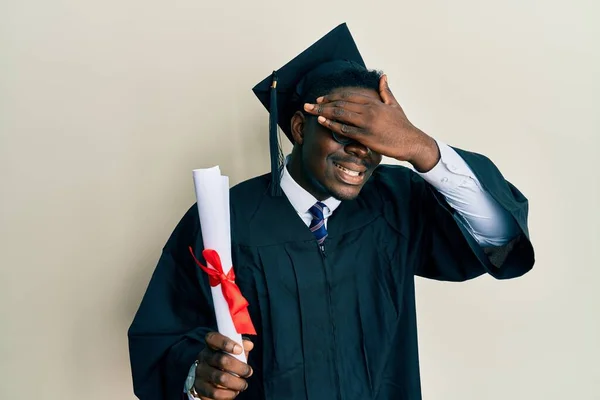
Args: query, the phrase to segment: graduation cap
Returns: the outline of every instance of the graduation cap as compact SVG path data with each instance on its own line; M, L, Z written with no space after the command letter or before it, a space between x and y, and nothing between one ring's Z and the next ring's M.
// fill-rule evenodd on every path
M318 79L347 68L366 68L363 60L348 28L345 23L338 26L292 60L271 74L253 88L255 94L270 114L270 125L269 129L270 139L271 175L271 195L281 195L280 184L281 171L283 167L283 157L278 140L278 125L293 144L290 121L294 111L293 107L298 106L297 101L302 98L310 88L310 84Z

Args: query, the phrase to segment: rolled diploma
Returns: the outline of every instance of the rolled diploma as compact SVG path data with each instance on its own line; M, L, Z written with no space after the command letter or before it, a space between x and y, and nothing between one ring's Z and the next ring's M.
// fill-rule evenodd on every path
M204 249L212 249L217 251L220 256L224 273L227 274L232 266L230 227L229 189L229 178L221 175L220 168L216 166L211 168L193 170L193 175L200 223L203 240ZM222 334L238 343L243 347L242 336L236 331L228 305L223 295L221 285L211 288L218 330ZM242 354L232 356L243 362L247 362L243 351Z

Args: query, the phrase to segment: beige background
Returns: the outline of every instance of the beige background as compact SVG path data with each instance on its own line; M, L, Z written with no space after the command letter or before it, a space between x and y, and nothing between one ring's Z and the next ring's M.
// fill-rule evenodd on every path
M531 200L530 227L537 254L537 267L523 279L500 283L486 277L462 285L418 280L418 299L423 390L425 400L600 399L599 198L598 157L600 128L600 4L596 0L422 1L354 2L331 0L323 2L246 1L210 2L203 0L153 1L1 0L0 5L0 399L132 399L126 333L166 238L194 198L190 169L220 164L234 183L267 171L267 115L250 91L253 85L340 22L347 21L369 66L383 69L410 118L428 133L450 144L487 154Z

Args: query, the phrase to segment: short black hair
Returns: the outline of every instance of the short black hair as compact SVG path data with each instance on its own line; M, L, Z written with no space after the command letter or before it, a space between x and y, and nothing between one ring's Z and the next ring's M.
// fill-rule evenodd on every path
M309 84L305 94L300 99L302 103L314 103L318 97L328 94L336 89L344 87L355 87L368 89L372 89L378 91L380 80L383 74L381 71L374 70L370 70L358 68L347 68L319 78Z

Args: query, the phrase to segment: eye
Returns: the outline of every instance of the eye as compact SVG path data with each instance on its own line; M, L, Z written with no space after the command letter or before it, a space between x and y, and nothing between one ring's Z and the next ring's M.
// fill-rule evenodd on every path
M331 131L332 136L334 140L340 144L345 145L347 145L353 142L353 139L349 138L346 136L338 134L335 132Z

